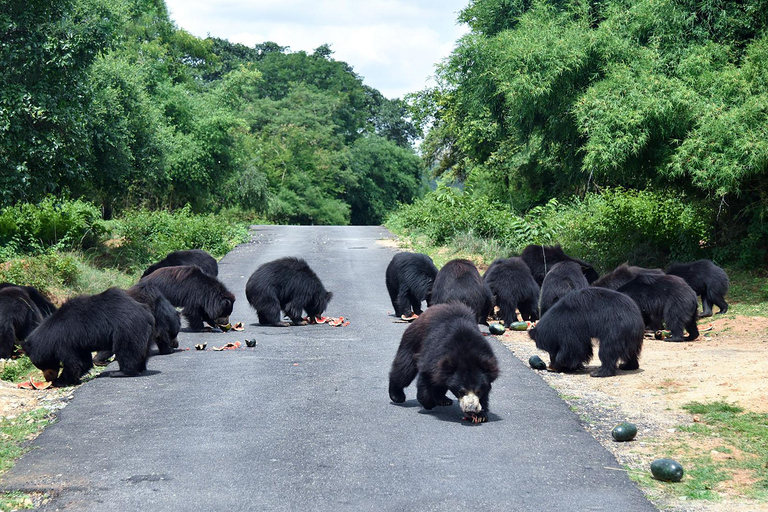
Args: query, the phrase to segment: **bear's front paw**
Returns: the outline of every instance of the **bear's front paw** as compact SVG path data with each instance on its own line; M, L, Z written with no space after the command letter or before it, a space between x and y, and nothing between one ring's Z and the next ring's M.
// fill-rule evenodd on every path
M405 402L406 398L406 397L405 393L401 390L394 390L390 389L389 394L391 401L395 403L401 403Z
M488 421L487 413L483 412L472 413L466 413L462 419L474 423L483 423Z
M437 405L442 406L449 406L453 404L453 400L447 397L447 396L443 396L436 399L436 401Z

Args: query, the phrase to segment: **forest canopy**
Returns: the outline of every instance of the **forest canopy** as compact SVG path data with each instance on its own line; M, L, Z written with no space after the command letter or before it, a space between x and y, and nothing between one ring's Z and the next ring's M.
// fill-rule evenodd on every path
M434 175L462 183L474 193L523 214L556 198L563 204L590 204L589 197L610 190L642 191L661 194L660 205L672 195L700 210L708 230L702 240L697 240L708 257L737 258L750 265L768 261L768 46L768 0L731 1L716 0L472 0L459 16L471 29L458 43L452 55L437 68L438 85L409 97L414 117L427 134L421 149Z
M323 45L312 53L296 52L272 42L249 47L214 38L199 39L172 24L164 0L0 0L0 207L38 201L50 194L88 199L101 207L105 215L130 208L175 209L188 204L197 212L239 209L274 222L314 224L375 224L400 203L410 201L423 189L422 164L411 145L417 134L400 99L388 99L364 83L348 64L335 60L329 46Z

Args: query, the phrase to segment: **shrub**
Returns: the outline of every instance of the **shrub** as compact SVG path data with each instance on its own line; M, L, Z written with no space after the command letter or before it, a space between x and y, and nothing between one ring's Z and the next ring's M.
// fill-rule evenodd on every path
M181 209L173 212L139 210L127 212L119 219L110 222L113 239L109 244L111 248L107 251L107 258L113 265L130 270L138 270L153 262L163 258L171 251L196 248L206 250L216 257L224 255L238 244L247 240L248 232L245 226L228 222L214 215L194 215L188 205Z
M11 248L6 250L5 255L14 254L33 254L43 252L49 248L55 248L65 250L86 249L95 245L104 231L104 227L100 220L100 210L92 204L79 200L62 200L49 197L37 204L25 203L0 210L0 245Z

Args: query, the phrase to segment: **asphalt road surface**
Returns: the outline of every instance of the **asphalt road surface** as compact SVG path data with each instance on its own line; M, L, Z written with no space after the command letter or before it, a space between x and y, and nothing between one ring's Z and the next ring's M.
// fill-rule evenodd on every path
M102 511L369 510L414 511L490 510L499 511L639 511L656 510L618 467L616 460L582 429L577 418L542 379L491 337L502 372L490 395L490 422L476 426L462 421L458 404L425 412L415 400L415 385L408 387L406 403L396 406L388 398L388 371L406 324L396 322L384 283L385 268L394 253L376 241L391 235L381 227L311 227L257 226L251 243L241 245L221 260L219 278L238 296L231 320L245 322L245 332L180 333L180 352L150 358L145 376L112 380L103 375L79 387L72 402L60 412L58 421L41 433L31 450L0 481L1 488L51 493L42 510ZM325 315L349 317L350 326L261 327L245 298L245 282L259 264L284 256L304 257L334 296ZM211 347L256 338L256 347L216 352ZM208 350L196 351L193 345L206 342Z

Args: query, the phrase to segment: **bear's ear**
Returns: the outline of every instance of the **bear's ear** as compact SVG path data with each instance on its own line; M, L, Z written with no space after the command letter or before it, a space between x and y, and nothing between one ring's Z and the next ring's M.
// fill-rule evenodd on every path
M483 358L478 361L478 365L482 373L486 375L489 381L492 382L498 378L500 372L497 364L495 360L491 358Z
M456 370L456 363L452 356L447 355L442 358L438 361L437 367L440 373L444 375L448 375L453 374Z
M326 304L330 303L331 300L333 296L333 293L331 292L327 292L325 298Z
M532 329L530 329L527 331L530 338L535 341L536 339L536 334L537 336L536 329L534 328Z

